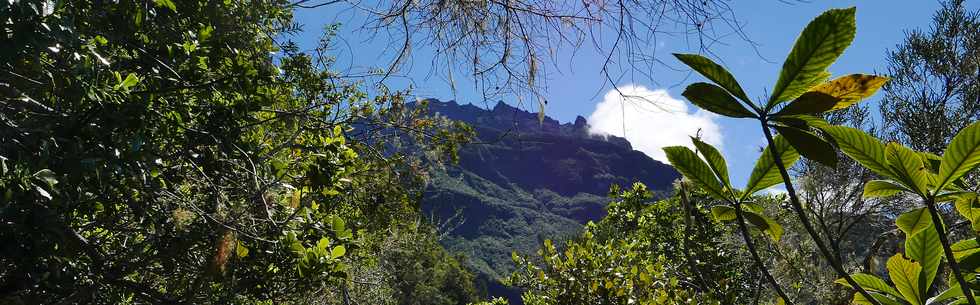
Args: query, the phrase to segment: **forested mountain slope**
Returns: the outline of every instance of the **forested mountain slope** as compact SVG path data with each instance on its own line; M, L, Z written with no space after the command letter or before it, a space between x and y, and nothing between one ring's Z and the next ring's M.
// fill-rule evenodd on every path
M680 176L670 167L632 149L630 143L623 138L589 134L587 121L579 116L574 123L562 124L546 116L542 122L536 113L530 113L500 102L491 111L470 104L462 105L452 101L427 100L431 112L472 125L477 133L477 140L460 151L458 164L435 170L432 174L433 179L423 201L423 212L446 225L448 234L442 241L449 251L464 254L471 267L491 282L507 275L514 269L510 251L529 253L537 250L542 239L577 235L587 221L601 219L605 214L604 206L610 201L606 195L612 183L626 186L637 181L645 183L653 190L669 190L671 183Z

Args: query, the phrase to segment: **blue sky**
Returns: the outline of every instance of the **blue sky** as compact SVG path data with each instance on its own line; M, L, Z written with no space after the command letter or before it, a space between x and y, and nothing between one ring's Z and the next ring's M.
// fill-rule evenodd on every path
M836 76L852 73L871 73L885 71L885 53L902 41L907 30L928 27L939 4L934 1L816 1L810 3L786 3L774 0L732 1L731 6L749 38L758 44L758 55L748 44L733 37L726 40L727 45L715 45L712 50L718 58L736 77L751 98L763 98L776 79L783 60L799 33L812 18L829 8L857 7L857 35L853 44L829 71ZM756 122L721 118L698 112L680 96L685 84L703 80L698 76L663 68L653 72L657 82L623 81L620 86L631 85L671 101L677 111L670 113L655 113L655 108L622 118L607 118L597 113L597 105L608 99L610 89L600 71L604 56L585 48L572 57L567 54L559 54L559 68L549 68L545 77L548 89L544 94L549 103L545 114L563 122L569 122L579 115L587 118L596 113L596 120L614 120L609 122L590 122L610 126L621 126L626 118L626 136L635 144L649 140L646 146L666 145L664 141L680 141L688 131L663 127L711 124L716 128L713 144L720 146L729 163L735 185L744 184L764 142ZM314 46L324 25L340 21L340 47L335 51L339 68L355 70L386 65L395 51L385 48L388 42L383 36L371 37L356 29L364 19L356 12L339 10L335 5L316 9L299 9L297 18L307 31L295 38L305 49ZM420 46L414 52L404 77L389 79L385 84L394 89L403 89L411 85L416 96L473 103L480 106L492 107L497 101L483 101L470 80L457 74L455 91L444 79L431 76L430 51ZM675 67L680 65L669 53L692 51L682 38L661 37L656 55ZM978 10L977 3L969 3L968 8ZM657 153L648 147L644 151L653 156ZM530 111L536 111L536 107L523 106ZM874 103L878 97L874 96L868 102ZM621 128L609 132L622 133Z

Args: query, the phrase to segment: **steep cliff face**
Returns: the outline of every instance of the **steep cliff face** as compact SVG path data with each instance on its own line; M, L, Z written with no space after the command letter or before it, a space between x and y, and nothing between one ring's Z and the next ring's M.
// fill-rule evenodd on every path
M537 115L500 103L488 110L473 105L429 100L430 111L449 118L467 122L477 130L478 143L468 145L460 151L460 163L432 173L433 181L423 201L423 211L439 220L457 224L442 242L449 250L466 255L470 265L489 280L505 277L514 269L510 258L511 251L532 253L544 238L559 239L579 233L584 223L603 218L609 185L616 184L627 186L635 182L643 182L654 190L668 190L672 182L680 176L674 169L632 149L629 142L623 138L589 134L587 119L579 117L572 123L562 124L548 117L540 121Z

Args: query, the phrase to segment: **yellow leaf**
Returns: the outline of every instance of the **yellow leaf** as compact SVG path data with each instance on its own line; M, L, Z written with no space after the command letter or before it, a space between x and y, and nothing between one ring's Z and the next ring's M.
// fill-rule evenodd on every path
M809 90L827 94L842 99L830 110L836 110L845 108L850 106L857 102L874 94L889 78L875 75L855 74L845 76L840 77L828 82L819 85Z

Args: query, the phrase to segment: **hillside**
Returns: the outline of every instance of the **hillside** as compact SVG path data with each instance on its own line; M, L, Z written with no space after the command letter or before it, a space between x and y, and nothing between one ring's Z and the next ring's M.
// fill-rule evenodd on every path
M471 124L477 132L478 140L462 149L459 164L432 173L432 182L423 201L424 214L435 216L436 220L456 225L441 242L448 250L465 255L470 266L486 279L492 280L508 276L513 269L510 251L530 253L536 250L541 240L577 235L587 221L601 219L605 214L606 194L611 184L628 185L637 181L645 183L653 190L666 190L679 175L670 167L632 149L630 143L621 137L589 135L587 121L579 116L574 123L562 124L548 117L541 122L536 115L499 102L491 111L472 105L460 105L453 101L428 100L431 112Z

